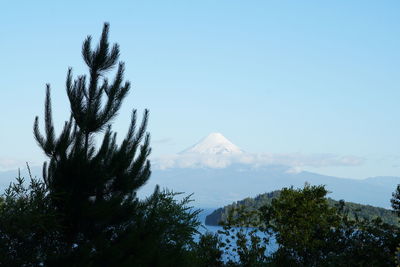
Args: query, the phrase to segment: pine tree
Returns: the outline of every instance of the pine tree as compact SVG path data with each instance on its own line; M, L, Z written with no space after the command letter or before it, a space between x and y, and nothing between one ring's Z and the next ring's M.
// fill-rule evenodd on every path
M111 129L111 124L130 88L130 83L124 80L124 63L118 62L119 54L119 47L116 43L110 48L108 40L109 25L105 23L99 43L96 48L92 49L90 35L84 42L82 48L82 56L89 70L89 78L83 75L73 79L71 67L67 72L66 91L70 102L71 116L64 126L60 135L56 136L53 124L51 103L50 84L46 87L45 110L44 118L45 124L45 135L39 132L39 120L36 116L33 129L36 141L49 159L43 166L43 177L51 203L58 214L66 250L93 252L99 252L113 242L117 242L121 236L126 233L135 222L140 204L136 196L136 192L150 177L150 164L147 158L150 152L149 141L150 136L146 131L149 111L145 111L141 124L137 127L136 110L133 110L129 129L127 135L119 146L116 142L116 134ZM115 77L111 82L104 76L112 69L118 64ZM94 136L104 133L100 147L95 147Z

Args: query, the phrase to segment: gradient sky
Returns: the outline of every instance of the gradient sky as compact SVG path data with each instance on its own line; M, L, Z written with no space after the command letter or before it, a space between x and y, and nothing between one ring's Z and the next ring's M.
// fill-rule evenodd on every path
M308 169L319 173L356 178L383 175L400 175L400 1L394 1L210 1L186 1L179 1L91 1L23 1L1 1L0 6L0 170L23 166L25 160L39 165L45 158L33 140L32 129L34 117L39 114L42 123L45 83L50 83L52 87L54 117L58 131L69 116L69 107L64 86L67 68L71 65L76 75L87 72L80 54L82 42L89 33L97 41L104 21L110 22L110 38L121 45L121 60L126 61L126 77L134 85L113 127L122 137L128 128L130 109L137 108L140 114L146 107L151 111L149 130L152 136L153 157L175 153L183 150L211 132L220 132L245 151L257 153L274 153L329 154L360 157L363 162L356 166L332 166Z

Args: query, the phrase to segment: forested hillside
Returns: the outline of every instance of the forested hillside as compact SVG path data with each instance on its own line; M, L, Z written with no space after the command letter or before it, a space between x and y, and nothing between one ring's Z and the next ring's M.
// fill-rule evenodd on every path
M265 205L269 205L273 199L279 196L280 192L281 191L277 190L271 192L259 195L253 198L246 198L242 200L235 202L230 205L225 206L216 210L207 216L205 221L206 225L218 225L222 222L225 222L230 210L240 207L244 207L249 210L254 210L259 208ZM390 210L382 208L369 205L365 205L351 202L344 202L343 209L350 219L354 219L357 217L360 219L366 219L370 220L379 217L385 222L394 225L398 225L398 220L395 214ZM327 198L328 202L330 206L340 206L340 201L334 200L330 198Z

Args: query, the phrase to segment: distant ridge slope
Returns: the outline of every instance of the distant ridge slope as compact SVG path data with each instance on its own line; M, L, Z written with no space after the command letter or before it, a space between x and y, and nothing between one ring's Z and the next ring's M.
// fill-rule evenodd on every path
M291 186L302 187L306 181L312 185L325 185L328 191L332 192L329 196L335 199L345 199L352 202L372 205L386 208L390 207L390 200L392 193L400 182L400 177L383 177L360 180L335 177L304 171L304 166L318 166L328 164L343 166L348 166L349 158L332 155L307 155L263 153L252 153L243 150L238 146L234 144L220 133L211 133L197 143L179 153L161 156L152 160L152 177L140 193L142 197L151 194L155 185L181 192L194 193L195 205L202 208L212 208L224 206L243 198Z
M254 198L247 198L233 203L213 211L212 213L206 216L205 223L206 225L215 226L220 225L221 222L225 222L230 210L239 207L239 206L244 207L249 210L254 210L259 208L265 205L269 205L273 199L279 196L280 191L278 190L267 193L258 195ZM381 217L384 222L395 225L398 225L398 219L392 211L384 208L376 207L370 205L366 205L349 202L345 202L345 209L348 213L349 217L354 219L356 215L361 219L373 219L377 217ZM334 200L330 198L327 198L329 205L333 206L337 205L339 201Z
M400 178L391 179L381 178L364 180L348 179L316 174L317 173L304 172L294 173L289 171L291 167L274 165L264 166L255 168L251 166L242 164L237 164L222 168L171 168L163 170L154 170L152 176L143 193L150 194L157 183L162 188L169 188L179 192L194 193L195 205L202 208L214 208L224 206L238 200L290 186L302 187L306 181L312 185L325 185L330 192L329 197L336 199L344 199L350 202L365 204L386 208L390 208L390 199L396 187L400 182Z

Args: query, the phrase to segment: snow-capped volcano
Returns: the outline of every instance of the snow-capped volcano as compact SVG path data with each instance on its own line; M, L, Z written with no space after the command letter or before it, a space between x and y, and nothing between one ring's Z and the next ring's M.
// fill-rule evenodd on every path
M244 153L239 147L235 145L226 138L220 133L212 133L193 146L181 152L180 154L203 154L218 155L239 154Z
M212 133L191 147L177 154L164 155L153 160L153 166L158 169L187 168L224 168L233 165L247 166L253 168L258 168L262 166L274 165L285 166L288 172L295 173L299 173L306 166L315 167L338 166L353 166L362 163L361 158L350 156L343 156L331 154L321 154L307 155L299 153L288 153L284 154L270 153L253 153L241 150L240 148L231 142L220 133Z

